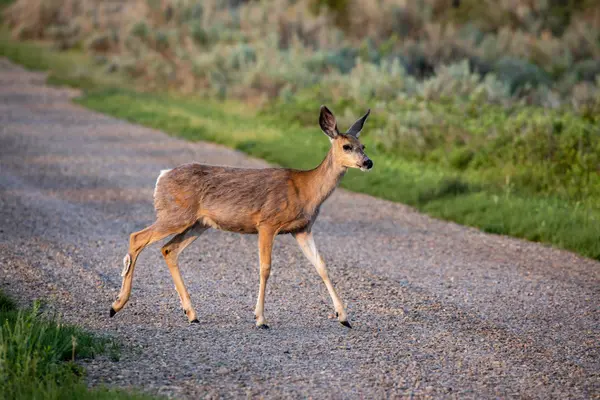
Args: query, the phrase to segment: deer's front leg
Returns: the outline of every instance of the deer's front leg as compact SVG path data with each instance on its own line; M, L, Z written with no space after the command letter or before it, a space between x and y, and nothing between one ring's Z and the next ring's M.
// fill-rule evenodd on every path
M335 310L338 317L339 322L346 327L352 328L347 319L347 314L344 308L343 304L331 282L325 264L316 247L313 236L311 232L301 232L294 235L297 241L304 254L312 264L313 264L324 283L327 288L334 305Z
M271 259L272 247L275 234L276 233L267 228L264 229L260 229L258 236L260 271L260 282L258 298L255 310L256 322L256 326L260 328L267 329L269 328L265 321L264 312L264 304L266 285L270 274L271 264Z

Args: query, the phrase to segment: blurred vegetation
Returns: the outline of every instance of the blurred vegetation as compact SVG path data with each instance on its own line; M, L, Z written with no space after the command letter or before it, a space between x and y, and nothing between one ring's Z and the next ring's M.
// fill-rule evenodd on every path
M284 0L262 1L176 0L133 0L126 2L111 0L18 0L4 11L4 18L17 39L50 39L58 49L78 48L90 51L111 71L122 69L154 86L170 86L185 90L210 89L216 94L238 97L271 97L309 87L335 72L345 74L355 68L358 61L379 66L384 62L397 63L411 76L420 80L438 74L439 67L466 61L470 70L480 76L495 75L506 88L499 100L510 101L526 98L528 102L557 107L574 99L576 106L584 106L596 99L582 95L574 96L574 88L579 84L597 87L595 79L600 70L600 8L595 0L503 0L463 0L459 2L447 0L378 0L374 6L372 0Z
M330 104L344 126L369 107L373 112L364 135L378 170L366 177L350 175L343 185L351 189L407 203L430 213L487 230L548 242L600 259L598 221L600 206L600 3L592 0L461 0L376 0L319 0L227 1L207 0L134 0L127 2L104 0L18 0L3 13L13 38L42 40L60 53L53 52L45 45L33 56L25 43L3 42L2 53L30 67L40 66L51 69L51 81L90 89L125 86L154 94L144 97L120 90L90 94L81 101L87 106L191 138L218 141L285 166L312 167L320 156L305 132L313 132L319 104ZM161 109L190 100L187 111L202 114L202 108L210 107L210 115L176 118ZM291 130L284 137L256 132L267 121L273 131ZM244 127L223 123L244 117ZM161 102L161 107L145 106L139 102ZM217 121L221 131L208 128ZM119 109L107 103L121 101Z
M393 64L414 81L437 77L438 85L464 85L459 76L442 72L446 66L465 63L472 79L481 82L462 88L465 96L476 90L492 92L494 101L505 103L522 102L556 108L567 106L579 109L598 106L598 86L596 77L600 72L600 6L596 0L453 0L376 0L322 0L225 1L215 0L133 0L126 2L111 0L18 0L4 11L4 17L15 38L51 40L58 49L82 49L93 53L109 72L121 70L153 87L174 87L189 92L205 89L218 96L265 99L291 94L321 82L334 73L343 81L356 68L384 70ZM361 85L366 93L372 90L370 80L362 79ZM405 92L388 94L386 102L393 102Z
M107 388L88 389L83 378L84 370L76 364L76 360L93 357L103 353L109 353L114 360L118 357L118 346L110 340L92 335L76 327L62 324L55 318L44 316L37 301L31 309L18 310L14 301L0 291L0 398L8 399L150 399L150 397Z

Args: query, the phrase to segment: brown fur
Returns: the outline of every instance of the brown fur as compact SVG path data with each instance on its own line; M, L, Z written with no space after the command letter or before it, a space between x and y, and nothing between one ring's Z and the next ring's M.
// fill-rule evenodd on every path
M316 216L319 207L334 189L345 172L345 168L332 169L330 154L319 167L311 171L269 168L265 169L247 169L196 164L188 164L180 166L164 174L158 182L154 201L157 214L157 222L161 229L185 229L199 221L211 227L227 231L257 234L260 226L267 225L277 233L290 233L304 229L311 224ZM318 185L311 184L319 176Z
M275 234L290 233L295 235L308 258L312 261L328 287L341 322L347 324L342 304L329 281L326 269L314 245L310 231L318 215L321 204L331 195L348 168L364 168L367 163L373 164L364 153L364 148L357 139L368 113L351 127L348 134L339 134L334 116L328 109L322 108L320 120L321 128L331 138L332 146L322 163L314 169L306 171L279 168L249 169L207 165L194 163L179 166L160 175L156 184L154 203L157 219L152 226L131 235L129 252L130 262L126 262L122 291L111 309L111 316L124 306L129 296L135 262L142 249L151 243L170 235L177 234L163 249L163 254L172 274L183 307L190 321L197 321L189 297L178 270L177 255L205 230L210 227L222 230L248 234L259 234L259 251L261 268L259 298L256 309L257 325L264 325L263 307L265 287L269 276L272 241Z

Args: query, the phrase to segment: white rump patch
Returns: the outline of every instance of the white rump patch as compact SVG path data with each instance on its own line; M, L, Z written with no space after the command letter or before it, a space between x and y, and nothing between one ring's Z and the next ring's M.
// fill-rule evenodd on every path
M172 170L170 169L164 169L166 170L161 170L156 182L155 187L154 193L154 197L156 197L156 195L158 184L160 180L163 176L164 175L170 171Z
M124 267L121 274L122 278L123 276L124 278L129 270L131 263L131 258L129 254L128 254L124 257L123 261Z

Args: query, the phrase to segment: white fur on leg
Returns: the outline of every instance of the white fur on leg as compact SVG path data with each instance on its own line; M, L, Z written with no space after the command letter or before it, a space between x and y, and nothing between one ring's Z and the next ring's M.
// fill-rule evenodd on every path
M131 258L129 254L128 254L124 257L123 261L124 267L121 274L122 277L125 277L131 265Z

